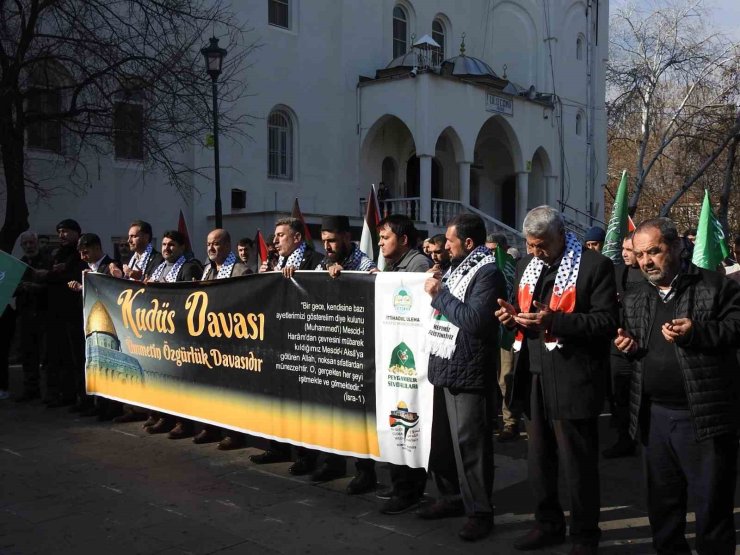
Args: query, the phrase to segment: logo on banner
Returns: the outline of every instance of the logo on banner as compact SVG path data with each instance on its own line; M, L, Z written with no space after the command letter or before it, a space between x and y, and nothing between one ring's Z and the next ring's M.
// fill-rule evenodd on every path
M403 438L405 442L409 430L417 426L419 422L419 417L418 413L410 412L405 402L403 401L399 401L396 410L391 410L389 417L389 423L391 428L399 428L403 433Z
M418 383L415 360L413 351L402 341L392 352L388 370L388 385L391 387L405 389L418 389Z
M413 298L407 290L402 287L395 291L393 298L393 305L396 312L400 314L406 314L411 310L413 302Z

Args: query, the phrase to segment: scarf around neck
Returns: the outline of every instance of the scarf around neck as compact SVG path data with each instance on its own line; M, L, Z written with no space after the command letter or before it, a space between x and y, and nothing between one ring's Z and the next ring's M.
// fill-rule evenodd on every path
M218 271L215 279L223 279L231 277L232 270L237 260L236 255L231 251ZM204 269L201 280L205 280L211 269L216 267L216 262L211 261L209 265Z
M281 270L285 267L293 267L298 269L303 262L305 251L307 247L305 241L302 241L298 247L287 257L280 256L277 263L276 268L277 270Z
M139 270L143 273L145 273L148 264L151 258L153 250L153 246L150 242L143 253L139 255L137 253L137 259L133 266L135 269Z
M454 269L449 268L442 280L442 288L448 290L457 299L464 303L466 291L475 274L483 267L488 264L496 264L495 254L489 249L482 245L477 247ZM455 351L459 328L450 322L445 315L438 310L434 309L430 327L427 333L426 342L426 349L429 353L449 360Z
M580 267L582 252L582 247L576 236L571 232L567 232L565 238L565 250L557 270L549 307L554 312L572 313L575 309L576 295L576 283ZM531 311L534 290L545 265L543 261L533 256L528 264L520 281L517 296L519 310L526 313ZM563 347L558 339L550 335L549 331L545 331L545 345L548 350ZM516 352L520 350L524 337L523 332L520 328L517 332L513 348Z
M176 282L179 271L182 266L186 261L185 255L181 255L170 270L165 277L165 282L170 283ZM151 281L155 282L159 282L162 274L168 262L164 261L156 268L151 277Z

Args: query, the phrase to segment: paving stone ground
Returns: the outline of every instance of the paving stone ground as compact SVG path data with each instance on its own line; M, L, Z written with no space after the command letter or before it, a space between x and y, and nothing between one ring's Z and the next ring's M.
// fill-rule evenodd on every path
M146 434L139 423L116 425L70 415L65 409L47 409L39 403L23 404L0 400L0 554L161 554L314 553L319 554L420 553L513 554L513 539L527 531L532 522L531 498L526 483L526 440L496 445L495 534L483 541L468 545L455 536L465 519L459 518L433 522L423 521L411 513L394 516L380 515L375 495L351 497L343 493L350 477L319 485L287 473L288 463L260 466L251 463L247 455L260 452L257 446L230 452L217 451L214 444L197 446L189 440L174 441ZM645 510L639 457L602 461L602 554L652 553ZM613 439L602 417L602 445ZM569 545L539 553L568 553ZM388 483L387 472L380 471L380 481Z

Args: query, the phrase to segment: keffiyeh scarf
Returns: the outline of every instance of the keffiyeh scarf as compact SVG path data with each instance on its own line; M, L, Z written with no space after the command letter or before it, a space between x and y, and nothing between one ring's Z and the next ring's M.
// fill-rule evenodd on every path
M153 250L152 244L151 243L147 245L145 252L140 255L136 254L137 259L132 266L135 269L139 270L143 273L145 273L148 264L151 258Z
M351 251L345 259L339 263L344 270L353 271L368 271L376 268L375 263L362 251L353 242ZM328 258L324 258L319 268L325 270L334 264Z
M286 258L280 255L275 269L281 270L285 267L294 267L298 269L303 261L306 248L307 248L305 241L301 241L300 245Z
M495 255L492 251L484 246L479 246L470 253L454 270L449 269L443 278L443 288L448 290L457 299L464 301L466 290L472 279L483 266L496 263ZM449 360L455 352L457 335L460 329L450 322L439 310L435 309L432 318L432 322L426 338L426 349L429 353Z
M219 270L215 279L223 279L231 277L232 270L237 260L236 255L232 252L230 252ZM215 262L211 261L209 265L204 269L201 280L205 280L207 275L210 271L211 267L215 267Z
M573 233L567 231L565 250L557 271L549 306L552 311L570 313L574 311L576 299L576 283L580 266L582 251L582 246ZM545 264L542 260L533 257L528 264L520 281L517 296L520 311L526 313L531 311L534 290ZM552 336L546 330L545 335L545 346L549 351L562 346L558 339ZM513 348L516 352L520 350L524 337L523 332L520 328L517 332Z
M165 277L165 282L172 283L177 281L177 276L181 267L186 262L186 258L183 254L175 263L171 269ZM160 264L153 272L150 281L155 282L159 282L162 274L166 266L166 261Z

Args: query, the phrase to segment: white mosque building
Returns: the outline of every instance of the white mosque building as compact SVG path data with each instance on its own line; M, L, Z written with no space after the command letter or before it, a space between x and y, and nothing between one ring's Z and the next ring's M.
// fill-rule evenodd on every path
M261 45L252 55L247 77L246 111L256 118L249 132L253 140L234 143L222 138L220 148L224 225L234 237L253 236L257 228L269 233L276 218L289 212L296 197L309 224L317 224L323 214L348 214L359 228L365 199L373 183L387 190L386 211L409 214L426 234L439 232L451 216L464 210L482 215L491 231L506 232L514 241L528 209L544 203L561 208L572 227L581 231L603 217L603 189L606 179L605 65L608 48L608 0L372 0L243 0L232 4ZM52 234L60 217L74 217L108 242L125 235L132 218L150 220L157 233L176 226L179 209L185 213L197 255L203 258L206 234L214 224L214 182L196 176L193 197L181 198L159 177L143 172L140 164L113 156L98 161L99 179L88 192L67 194L32 207L31 226L38 232ZM213 150L194 146L193 163L199 167L212 165Z

